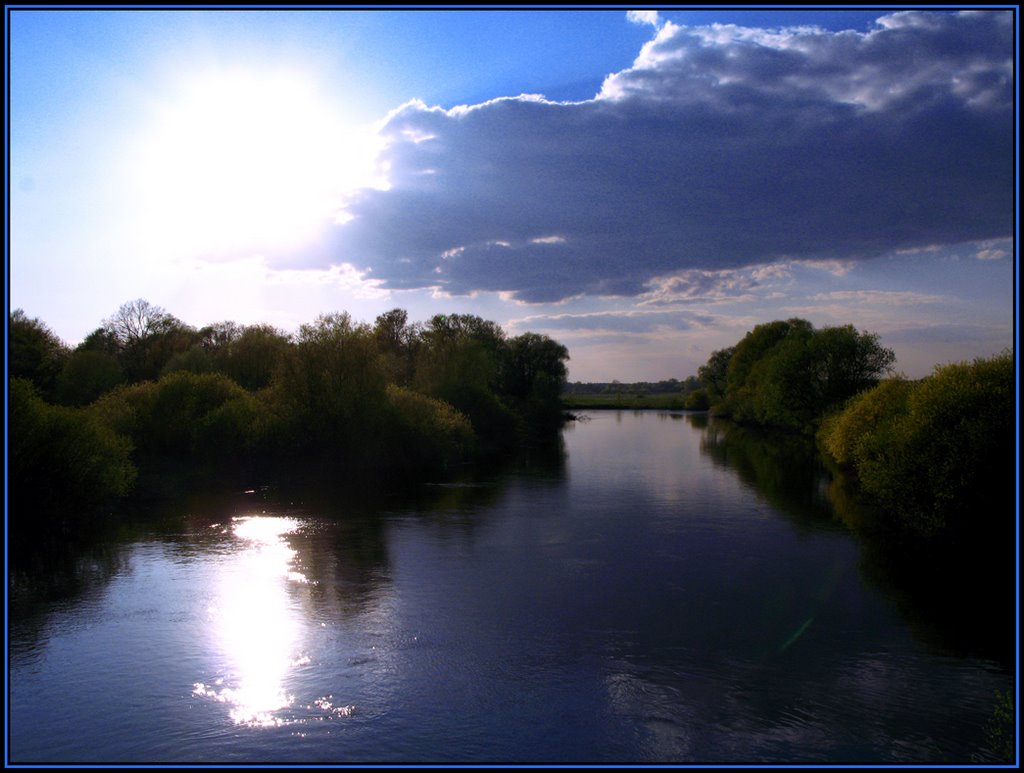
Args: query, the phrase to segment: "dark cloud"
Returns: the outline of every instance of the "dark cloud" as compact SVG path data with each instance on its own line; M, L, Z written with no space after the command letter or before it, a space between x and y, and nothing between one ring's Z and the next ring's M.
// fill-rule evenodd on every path
M985 11L956 14L917 12L888 15L869 34L811 29L768 31L732 27L680 28L666 23L630 69L609 77L595 100L558 104L528 95L445 111L413 102L394 112L384 126L391 187L364 192L348 209L353 219L336 229L325 251L301 257L305 266L349 262L389 288L439 287L447 292L506 291L529 302L554 301L577 295L641 295L654 279L692 270L716 271L783 260L859 260L898 250L1005 237L1013 230L1013 11Z

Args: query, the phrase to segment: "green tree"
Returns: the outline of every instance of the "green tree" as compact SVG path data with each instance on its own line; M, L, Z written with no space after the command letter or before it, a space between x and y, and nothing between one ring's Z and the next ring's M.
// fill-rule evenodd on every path
M276 372L284 363L291 345L289 336L271 325L265 324L245 326L227 345L226 358L220 359L222 371L245 388L251 390L260 390L270 385Z
M32 383L26 379L12 378L9 384L8 466L10 523L12 532L19 535L55 529L61 531L85 524L130 490L137 475L130 458L131 442L105 425L91 410L51 405L43 401Z
M420 341L420 330L418 326L409 324L407 311L396 308L378 316L374 325L374 335L378 349L386 361L390 382L405 386L412 384L416 356Z
M514 444L520 433L516 417L497 395L503 367L508 356L508 345L500 326L472 315L435 315L426 325L421 336L421 344L416 355L414 386L420 392L447 402L469 418L486 454Z
M295 344L288 351L274 382L275 402L281 407L295 446L320 450L332 449L342 456L355 458L361 437L372 435L382 413L385 400L386 371L378 353L372 330L368 325L354 323L346 312L319 316L314 324L301 325Z
M551 428L559 426L563 418L560 397L566 382L568 373L566 363L569 358L568 349L545 335L527 332L508 341L500 371L501 375L500 394L520 413L529 434L548 434Z
M116 356L100 349L91 349L78 346L68 357L57 381L56 390L57 401L63 404L81 406L91 403L124 381L124 373Z
M684 401L684 409L696 411L705 411L709 409L711 404L707 391L704 389L695 389L687 394Z
M545 400L557 399L566 381L568 372L565 362L570 358L567 348L545 335L528 332L509 340L507 344L507 354L502 370L503 380L500 386L501 392L518 398L536 397Z
M42 395L53 398L57 381L69 353L67 346L45 323L38 319L29 319L21 308L10 313L8 333L8 373L11 378L25 378L32 382Z
M737 420L813 432L821 418L832 409L858 392L876 383L892 366L894 353L880 345L876 335L858 332L853 326L831 327L815 330L807 320L791 319L757 326L738 343L728 360L725 394L718 403L712 403L716 412L731 416ZM723 357L715 352L716 362L705 370L710 381L720 376Z
M721 401L726 394L729 364L736 347L728 347L721 350L713 351L706 364L699 368L697 378L706 395L705 400L709 405L713 405Z
M123 348L121 342L115 334L108 328L101 326L89 334L77 348L90 351L97 351L105 353L115 357L120 357Z

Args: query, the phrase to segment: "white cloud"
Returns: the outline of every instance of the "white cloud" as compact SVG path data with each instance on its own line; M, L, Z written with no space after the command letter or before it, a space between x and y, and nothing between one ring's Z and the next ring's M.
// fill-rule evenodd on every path
M627 12L627 20L635 24L645 25L650 25L658 28L662 22L657 11L653 10L632 10Z
M1008 256L1011 253L1006 249L989 244L980 245L975 257L980 260L997 260Z
M852 291L837 291L813 295L810 300L821 301L847 301L857 304L903 306L940 303L948 303L952 300L945 296L915 292L899 291L856 290Z
M697 269L692 269L674 275L654 278L647 284L651 289L638 297L639 305L660 305L698 301L705 302L749 300L754 297L749 292L759 284L751 273L729 269L716 271Z
M850 273L854 268L856 264L853 260L804 260L802 261L797 261L800 265L817 270L823 271L838 277L844 276Z
M660 311L623 310L545 315L533 315L510 321L507 326L514 329L583 332L612 332L616 334L646 334L662 331L683 331L706 326L714 320L710 316L678 310Z

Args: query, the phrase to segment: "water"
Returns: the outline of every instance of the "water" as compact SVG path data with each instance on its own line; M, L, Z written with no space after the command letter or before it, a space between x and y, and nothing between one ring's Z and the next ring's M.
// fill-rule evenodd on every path
M863 763L970 762L983 746L996 691L1013 689L1008 667L924 633L943 626L922 626L864 566L864 546L836 519L824 471L789 441L766 443L694 416L596 411L564 431L565 454L505 476L429 487L417 501L393 500L374 507L346 496L287 498L272 491L188 502L162 525L76 560L72 586L18 605L11 614L9 727L11 762L266 763L613 763Z

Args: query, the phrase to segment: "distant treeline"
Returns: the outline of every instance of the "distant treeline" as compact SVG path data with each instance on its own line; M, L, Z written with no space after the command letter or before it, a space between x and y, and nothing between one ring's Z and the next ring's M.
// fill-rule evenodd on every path
M824 451L841 467L854 476L862 493L878 506L888 525L912 536L966 541L982 532L1003 534L1013 521L1013 487L1016 473L1014 359L1010 351L972 362L937 366L932 375L914 382L891 374L895 354L879 344L877 335L857 331L852 325L815 329L807 320L793 319L758 325L734 346L714 352L698 372L700 387L687 397L686 406L749 423L815 435Z
M324 314L292 335L265 324L216 323L196 329L142 299L124 305L74 349L67 346L41 321L14 310L9 319L9 497L11 525L33 522L69 529L98 515L131 490L140 472L183 466L226 479L248 480L272 470L302 468L349 480L414 480L437 474L465 461L500 455L523 443L541 443L555 437L563 417L559 396L566 379L567 348L535 332L509 338L497 324L471 315L437 315L424 323L409 323L406 311L397 308L379 316L373 325L355 322L347 313Z
M641 395L664 394L679 394L684 395L700 388L700 380L695 376L691 376L683 380L671 379L655 382L638 382L624 383L616 380L611 382L570 382L566 384L563 393L567 395L583 394L592 395Z

